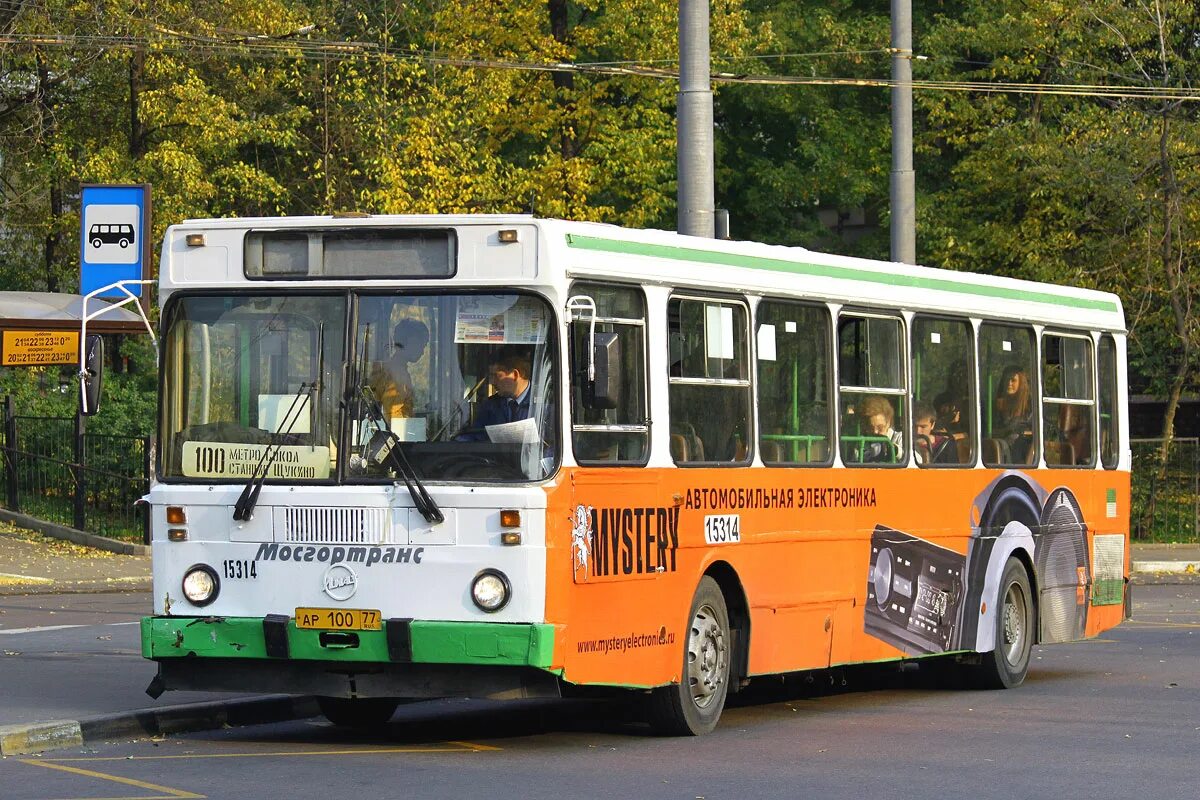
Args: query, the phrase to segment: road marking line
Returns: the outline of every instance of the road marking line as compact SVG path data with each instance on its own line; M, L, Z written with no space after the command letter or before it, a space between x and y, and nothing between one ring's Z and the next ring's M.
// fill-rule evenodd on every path
M452 741L447 743L462 746L478 752L494 751L498 752L502 750L502 748L481 744L462 741Z
M0 629L0 635L9 634L16 634L38 632L44 632L86 627L101 627L124 626L141 624L138 620L129 622L113 623L79 624L74 624L6 629Z
M1151 622L1136 620L1128 620L1127 624L1143 627L1176 628L1200 628L1200 623L1181 623L1159 622Z
M406 747L280 752L241 753L183 754L173 755L60 758L51 759L57 763L69 762L124 761L176 760L231 758L249 758L303 756L307 757L335 755L366 755L408 753L432 753L463 754L490 750L499 751L500 748L462 742L447 742L442 745ZM456 747L447 747L443 745L456 745Z
M9 629L0 629L0 634L15 634L37 632L61 630L83 627L85 625L75 624L59 625L53 626L33 627Z
M171 798L203 799L207 796L137 780L49 762L45 760L19 759L21 763L29 764L62 771L136 787L153 791L165 793L164 797ZM149 800L149 798L141 798L138 800Z

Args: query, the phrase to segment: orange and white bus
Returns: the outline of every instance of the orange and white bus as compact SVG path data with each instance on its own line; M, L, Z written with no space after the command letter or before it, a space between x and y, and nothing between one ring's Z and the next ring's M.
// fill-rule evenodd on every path
M931 657L983 686L1012 687L1025 679L1032 645L1091 637L1127 617L1129 480L1124 321L1118 297L1095 291L814 253L806 250L520 216L362 216L195 220L168 229L159 273L162 328L160 423L152 505L154 613L142 621L143 654L160 668L150 693L173 689L312 694L333 721L352 724L385 721L402 699L449 696L511 698L619 688L643 696L648 720L660 731L698 735L716 726L727 696L753 678L865 662Z

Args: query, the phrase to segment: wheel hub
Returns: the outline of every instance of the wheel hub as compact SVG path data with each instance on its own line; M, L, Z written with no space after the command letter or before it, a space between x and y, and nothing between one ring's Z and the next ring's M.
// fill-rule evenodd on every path
M1024 595L1016 585L1010 586L1006 594L1002 614L1004 651L1009 664L1016 664L1021 657L1023 651L1026 632L1026 605Z
M697 610L690 629L688 644L688 678L693 700L697 707L703 708L709 705L722 687L726 672L727 646L725 633L721 627L712 608L706 605Z

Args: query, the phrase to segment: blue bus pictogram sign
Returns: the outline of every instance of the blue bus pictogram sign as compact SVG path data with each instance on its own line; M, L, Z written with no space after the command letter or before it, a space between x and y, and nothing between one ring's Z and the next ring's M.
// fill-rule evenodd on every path
M149 226L150 185L93 185L82 187L80 293L85 294L120 281L142 279L149 250L146 239ZM124 292L113 290L99 295L103 297L125 297ZM141 285L128 287L134 295L141 296Z

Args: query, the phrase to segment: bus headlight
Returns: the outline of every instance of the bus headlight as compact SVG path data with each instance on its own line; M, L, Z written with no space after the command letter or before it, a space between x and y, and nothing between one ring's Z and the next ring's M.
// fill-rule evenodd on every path
M497 569L486 569L475 576L471 588L472 599L478 608L485 612L491 613L501 610L508 602L511 595L511 585L507 577Z
M182 591L188 601L197 606L206 606L215 600L219 591L219 580L214 570L207 565L199 564L188 569L182 581Z

